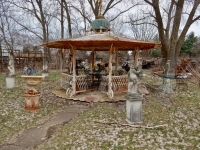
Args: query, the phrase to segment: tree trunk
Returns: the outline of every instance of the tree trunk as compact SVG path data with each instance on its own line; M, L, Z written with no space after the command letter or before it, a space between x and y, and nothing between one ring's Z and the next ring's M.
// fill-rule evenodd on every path
M65 9L67 16L68 28L68 32L70 39L72 36L72 30L71 23L71 19L69 11L69 7L66 1L67 0L64 0Z
M175 52L176 52L178 38L178 34L180 26L181 18L183 9L184 1L185 0L178 0L178 2L176 4L176 10L173 24L171 36L170 41L170 46L169 53L170 59L173 65L177 64L176 63L175 61L177 60Z
M188 1L186 4L184 0L170 0L166 8L164 7L166 6L161 6L160 1L158 0L151 0L153 1L148 0L144 0L146 3L153 7L154 12L145 13L153 17L156 21L156 25L158 29L159 35L160 40L162 45L161 52L162 50L162 57L166 58L165 60L166 62L169 58L173 64L174 66L177 62L177 59L179 55L185 36L187 33L189 28L193 23L199 19L200 19L200 15L196 13L198 8L199 8L200 0ZM182 31L180 34L180 28L181 20L182 16L183 18L184 10L187 11L188 18L186 19L185 24L181 30ZM165 21L161 15L161 10L163 10L162 15L166 16ZM185 7L188 9L184 9L184 4L190 5ZM166 27L165 29L163 23L165 22L166 23Z
M37 3L39 8L40 15L40 19L38 19L40 22L42 26L43 36L43 43L48 42L48 27L45 16L44 15L42 1L40 0L36 0ZM51 56L49 48L44 48L44 53L45 57L47 60L48 61L49 61L51 60ZM37 19L39 17L36 13L35 15ZM34 5L32 2L33 6L34 8Z
M1 61L1 69L2 73L4 69L3 66L3 53L1 44L1 40L0 42L0 49Z
M64 22L63 17L64 19L63 12L63 0L61 0L61 39L65 38L64 37Z

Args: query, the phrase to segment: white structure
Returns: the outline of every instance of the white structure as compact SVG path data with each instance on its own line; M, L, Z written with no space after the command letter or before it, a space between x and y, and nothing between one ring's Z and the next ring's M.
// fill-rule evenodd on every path
M8 67L9 71L8 76L12 76L15 75L14 61L14 59L13 55L10 55L9 58L9 62Z
M170 78L163 78L163 80L162 89L164 93L172 93L173 91L171 80ZM165 73L166 77L168 77L170 69L170 60L168 60L165 66L164 75Z
M10 55L9 57L9 61L8 68L9 72L6 77L6 88L10 88L9 89L14 87L15 85L15 72L14 63L14 59L13 55Z

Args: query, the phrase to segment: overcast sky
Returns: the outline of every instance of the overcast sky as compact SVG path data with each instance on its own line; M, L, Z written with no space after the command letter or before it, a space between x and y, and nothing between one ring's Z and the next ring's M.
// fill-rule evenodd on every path
M199 36L200 38L200 21L198 24L197 22L193 24L190 28L187 34L193 31L195 34L195 36Z

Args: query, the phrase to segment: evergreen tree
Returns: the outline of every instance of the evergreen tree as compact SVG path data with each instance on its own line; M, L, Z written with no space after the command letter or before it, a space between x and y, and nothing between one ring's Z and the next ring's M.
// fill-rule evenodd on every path
M194 47L194 43L197 41L197 37L195 36L194 32L190 32L192 33L189 33L189 35L187 35L185 39L181 48L181 53L189 54L190 57L192 55L192 51Z

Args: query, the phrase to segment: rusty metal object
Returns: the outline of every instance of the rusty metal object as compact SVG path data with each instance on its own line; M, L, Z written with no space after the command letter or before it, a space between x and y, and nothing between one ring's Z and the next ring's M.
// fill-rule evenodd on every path
M34 92L33 90L28 90L30 91L25 92L24 96L25 98L25 109L28 110L36 110L40 108L39 97L40 99L40 92L36 91L38 92Z
M40 108L40 102L39 100L40 96L40 92L35 89L35 85L36 86L41 83L41 80L45 77L41 76L22 76L20 77L24 78L25 84L27 85L28 89L29 90L24 93L25 101L25 109L28 110L36 110Z

